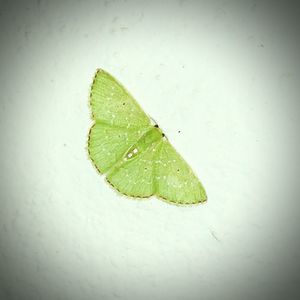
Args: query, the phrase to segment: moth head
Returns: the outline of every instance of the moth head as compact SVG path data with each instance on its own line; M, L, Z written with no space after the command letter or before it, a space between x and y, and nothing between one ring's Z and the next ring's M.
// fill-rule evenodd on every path
M155 123L154 128L157 128L157 130L162 137L165 138L166 138L165 134L164 134L157 123L156 125Z

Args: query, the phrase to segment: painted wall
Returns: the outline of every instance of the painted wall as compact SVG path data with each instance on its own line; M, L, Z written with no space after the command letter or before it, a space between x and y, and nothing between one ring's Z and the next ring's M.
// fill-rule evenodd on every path
M300 299L299 197L300 191L299 151L300 83L299 7L291 2L257 1L0 1L0 130L1 134L0 183L0 299L61 299L65 300L94 299L190 299L243 299ZM119 196L98 174L88 158L86 149L87 135L92 122L88 104L89 88L96 68L103 68L111 73L128 88L146 112L155 119L172 143L193 168L206 188L209 201L204 205L193 207L176 207L155 199L138 201Z

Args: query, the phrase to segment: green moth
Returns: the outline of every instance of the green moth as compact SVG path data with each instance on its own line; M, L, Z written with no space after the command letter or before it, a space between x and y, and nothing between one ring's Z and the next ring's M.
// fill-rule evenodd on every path
M133 197L146 198L154 195L168 202L175 204L195 204L205 202L207 198L204 188L189 166L175 150L157 124L153 125L150 119L126 89L113 77L106 71L98 69L94 77L90 94L90 103L92 111L92 117L95 122L89 131L88 150L90 158L100 173L104 173L108 182L121 193Z

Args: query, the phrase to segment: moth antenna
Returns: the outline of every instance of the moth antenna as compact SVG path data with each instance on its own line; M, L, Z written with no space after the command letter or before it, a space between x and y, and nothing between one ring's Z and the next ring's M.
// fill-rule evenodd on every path
M153 118L150 116L149 116L151 121L153 121L151 123L155 126L153 127L157 127L158 128L159 127L157 123L154 118ZM156 125L154 125L154 124L155 124Z

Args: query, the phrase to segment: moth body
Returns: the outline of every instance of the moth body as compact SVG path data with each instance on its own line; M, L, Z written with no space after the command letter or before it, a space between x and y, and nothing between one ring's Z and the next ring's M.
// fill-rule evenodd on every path
M106 174L106 180L116 189L123 194L134 197L145 198L155 195L173 204L193 204L205 202L207 198L205 191L201 183L189 166L173 147L155 121L151 122L150 118L143 111L136 101L120 83L108 73L102 70L98 70L94 78L90 95L91 100L92 116L95 122L89 133L88 147L89 155L99 172Z

